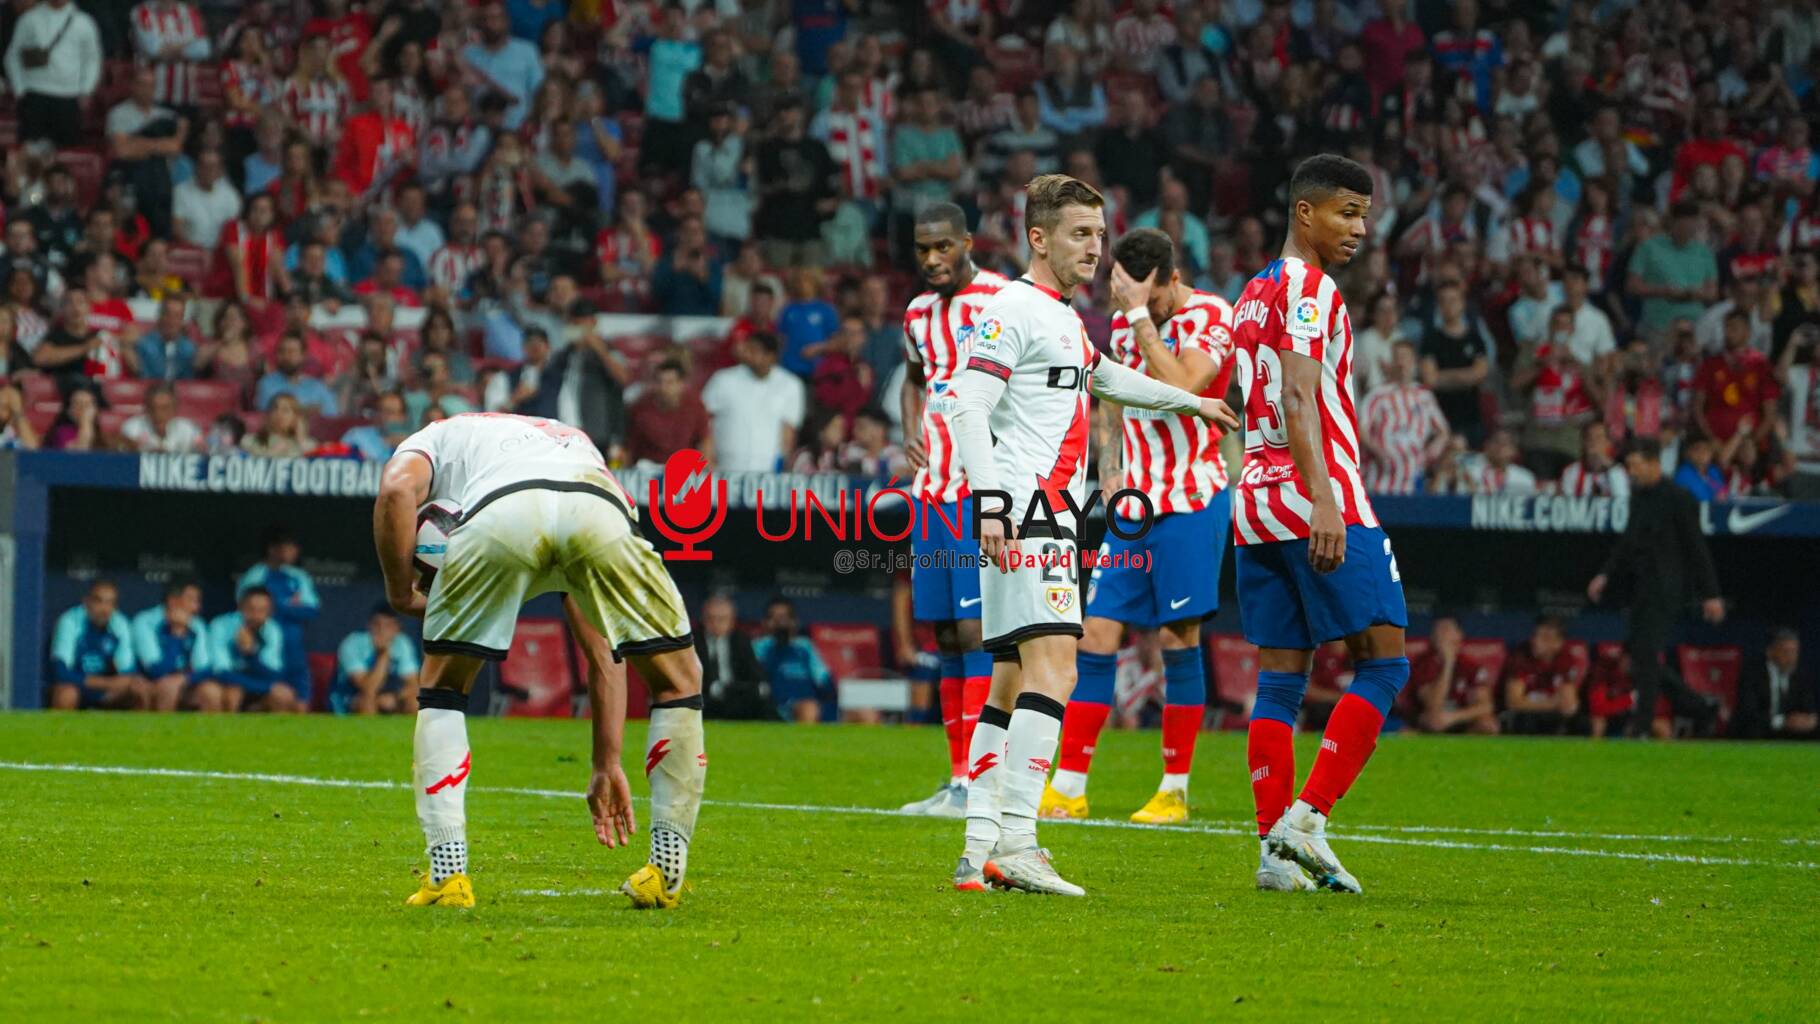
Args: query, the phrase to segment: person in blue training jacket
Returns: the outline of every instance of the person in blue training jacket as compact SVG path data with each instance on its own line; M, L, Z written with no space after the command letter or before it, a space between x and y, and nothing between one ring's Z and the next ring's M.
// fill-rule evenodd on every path
M805 724L818 722L822 715L822 701L833 696L834 678L810 639L798 635L798 621L794 605L787 599L778 596L768 603L764 622L766 632L753 640L753 650L770 681L772 698L781 719Z
M254 565L243 574L236 588L237 599L253 587L264 588L271 596L274 616L283 635L283 677L297 693L308 696L311 686L304 636L305 626L316 619L320 612L320 602L313 579L299 564L300 547L294 536L284 527L274 527L266 533L264 544L264 561Z
M222 688L210 675L212 650L206 625L201 616L202 594L200 585L193 580L181 579L167 583L161 603L139 612L132 620L135 657L152 690L152 705L155 710L172 711L181 708L209 712L222 710Z
M273 616L274 600L265 588L255 587L245 590L239 597L239 609L216 618L207 628L212 642L211 669L223 692L222 709L228 711L304 712L308 710L308 689L299 691L285 678L284 641L281 628Z
M102 579L92 582L81 603L65 611L55 623L51 647L51 708L65 710L96 708L143 710L151 706L151 688L138 673L128 619L118 612L118 588L110 581Z
M349 634L339 646L334 684L330 694L330 706L338 714L416 714L418 680L421 664L417 646L401 629L397 615L387 604L381 603L371 612L367 629Z

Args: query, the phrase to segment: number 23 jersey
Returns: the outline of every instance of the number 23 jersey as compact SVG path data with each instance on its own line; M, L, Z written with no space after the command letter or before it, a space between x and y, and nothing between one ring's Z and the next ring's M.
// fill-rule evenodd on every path
M1283 379L1281 352L1288 351L1310 358L1322 365L1317 402L1321 450L1344 525L1379 526L1363 484L1353 382L1353 334L1347 310L1333 279L1298 258L1277 258L1247 284L1233 311L1235 371L1244 397L1245 457L1234 495L1234 542L1240 545L1308 539L1313 509L1310 490L1295 467L1288 444L1287 423L1282 407Z

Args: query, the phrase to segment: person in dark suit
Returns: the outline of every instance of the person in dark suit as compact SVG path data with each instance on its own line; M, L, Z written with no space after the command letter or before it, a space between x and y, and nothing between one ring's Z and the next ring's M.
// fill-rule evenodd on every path
M1799 672L1800 640L1795 630L1783 628L1775 631L1761 659L1746 659L1740 682L1739 703L1731 728L1731 735L1747 739L1813 739L1820 736L1820 715L1816 715L1816 699L1811 680Z
M706 716L710 718L744 720L775 720L777 716L764 671L755 653L750 638L736 628L734 605L726 596L716 595L705 601L701 613L701 627L695 634L696 650L701 663Z
M1636 695L1629 735L1649 736L1658 689L1667 695L1677 715L1692 717L1703 732L1717 716L1714 701L1696 692L1662 664L1662 656L1690 598L1699 600L1702 615L1709 623L1721 622L1725 614L1711 554L1700 527L1698 502L1687 491L1663 477L1660 443L1653 439L1638 438L1624 459L1632 484L1627 527L1602 569L1589 583L1586 594L1596 604L1609 594L1626 604L1628 616L1627 650L1631 654Z

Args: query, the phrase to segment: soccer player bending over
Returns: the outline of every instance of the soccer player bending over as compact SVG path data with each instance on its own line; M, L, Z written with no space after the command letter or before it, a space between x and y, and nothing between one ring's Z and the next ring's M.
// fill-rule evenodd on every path
M1196 416L1120 409L1108 403L1109 423L1120 427L1100 448L1100 479L1108 497L1120 487L1142 492L1155 521L1144 524L1145 505L1134 496L1121 497L1114 510L1130 539L1108 532L1088 591L1084 633L1077 658L1078 686L1066 709L1058 768L1039 808L1043 818L1086 818L1086 778L1099 735L1111 711L1121 627L1158 631L1164 673L1163 776L1156 795L1130 818L1140 824L1176 824L1188 820L1187 787L1195 746L1204 715L1206 684L1200 641L1200 622L1217 611L1221 561L1232 528L1226 469L1218 448L1221 431ZM1118 307L1112 318L1111 356L1130 369L1211 398L1225 395L1231 375L1231 304L1182 281L1170 237L1151 227L1126 233L1113 248L1112 292Z
M1300 164L1290 182L1290 230L1281 255L1248 283L1234 310L1237 369L1245 403L1246 453L1234 506L1235 563L1243 633L1260 648L1258 689L1247 748L1260 837L1259 889L1294 891L1320 886L1353 894L1362 890L1330 850L1323 831L1329 813L1360 773L1410 669L1404 652L1405 602L1391 543L1379 526L1363 485L1353 380L1353 333L1346 308L1327 270L1347 264L1364 240L1373 186L1364 167L1336 155L1317 155ZM1292 735L1316 646L1342 638L1354 660L1355 679L1328 719L1318 756L1298 799L1290 804L1295 775Z
M1068 298L1094 275L1105 242L1103 199L1091 186L1065 175L1043 175L1028 184L1025 227L1032 255L1028 274L1005 286L981 309L965 371L954 379L956 450L978 505L983 645L994 657L991 687L970 744L965 849L953 876L957 891L982 891L988 883L1035 892L1083 896L1083 889L1060 878L1036 840L1036 818L1068 699L1074 687L1077 642L1082 633L1077 574L1079 525L1071 509L1084 509L1090 393L1132 408L1194 414L1235 428L1237 422L1223 402L1171 386L1098 356Z
M400 613L425 618L413 766L415 799L432 866L408 904L470 907L475 902L467 871L465 796L471 764L465 721L469 687L483 662L504 660L523 601L544 592L563 592L566 618L587 659L593 739L592 773L587 798L599 842L612 848L628 842L635 829L629 786L620 762L625 710L625 671L619 660L630 659L651 687L652 702L644 764L651 788L650 861L621 886L636 908L675 907L679 898L706 771L702 724L701 671L680 596L656 552L637 531L632 507L594 444L580 431L551 420L504 414L462 414L432 424L403 441L384 469L374 517L374 536L390 603ZM416 588L413 561L417 511L425 502L445 498L465 510L449 536L444 563L425 593Z

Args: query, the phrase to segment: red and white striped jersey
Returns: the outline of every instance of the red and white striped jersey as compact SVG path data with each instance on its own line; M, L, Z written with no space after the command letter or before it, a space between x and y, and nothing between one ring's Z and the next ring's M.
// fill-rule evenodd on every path
M220 238L219 247L224 259L228 253L238 250L247 265L249 297L270 299L278 297L278 273L283 265L286 246L282 235L277 229L268 230L262 234L255 233L244 220L234 220L224 227Z
M1594 293L1604 292L1615 250L1616 240L1613 220L1608 214L1597 214L1586 218L1580 225L1573 241L1573 259L1588 271L1588 289Z
M1360 411L1362 436L1384 452L1386 457L1373 456L1367 460L1365 479L1371 493L1413 494L1424 469L1424 450L1431 440L1448 432L1448 424L1432 392L1418 383L1386 384L1365 395Z
M1528 255L1549 256L1557 250L1553 227L1546 218L1512 218L1505 227L1504 242L1506 260L1513 260Z
M964 473L959 468L950 421L952 411L951 378L960 370L970 347L980 308L1008 282L1002 275L988 270L977 270L971 282L948 298L935 291L924 292L909 303L903 316L907 360L920 366L925 382L925 399L920 428L928 463L917 471L912 492L927 501L945 503L959 501L968 494Z
M1566 467L1558 484L1558 490L1563 495L1577 497L1595 496L1614 497L1627 497L1630 492L1628 475L1621 466L1609 465L1603 470L1588 469L1583 459L1572 463Z
M426 96L422 88L416 80L402 76L394 80L393 93L393 116L404 122L410 129L414 139L423 140L430 125L430 109L433 97Z
M1088 338L1082 319L1059 293L1022 276L997 291L980 310L966 369L989 373L1006 382L1007 388L990 417L997 471L1010 498L1012 521L1021 522L1039 492L1058 525L1076 530L1062 494L1068 492L1076 508L1084 508L1089 430L1089 377L1100 356Z
M1333 279L1298 258L1278 258L1249 282L1235 307L1233 329L1237 375L1245 403L1246 455L1236 492L1234 512L1235 543L1243 545L1309 538L1313 508L1311 492L1300 476L1291 457L1282 402L1283 371L1279 352L1289 351L1319 362L1322 380L1318 400L1322 453L1342 520L1346 525L1378 526L1361 474L1353 378L1353 333L1348 311Z
M426 270L433 286L446 290L451 295L459 294L464 288L471 273L485 263L485 253L479 244L465 246L450 242L433 253Z
M1156 515L1195 512L1206 508L1228 484L1226 469L1219 450L1220 430L1196 415L1127 408L1123 412L1124 487L1140 491L1148 497ZM1196 290L1178 311L1159 327L1159 339L1174 355L1196 350L1211 359L1216 372L1202 396L1224 397L1232 374L1231 306L1223 297ZM1150 372L1136 338L1122 311L1111 320L1110 355L1124 366L1145 374ZM1115 510L1118 515L1135 520L1143 517L1143 505L1135 498L1125 498Z
M331 146L338 140L342 126L347 120L351 111L351 95L343 81L324 75L304 83L294 78L285 81L282 98L282 106L285 114L301 129L312 145L319 147Z
M269 70L256 64L231 59L222 65L219 76L224 96L231 91L238 91L259 108L271 108L281 101L282 90L278 80ZM223 107L224 123L230 127L255 127L256 116L230 107Z
M201 72L200 62L210 57L210 37L199 11L192 5L171 0L148 0L132 9L132 20L136 48L140 63L154 68L157 83L154 102L176 106L194 105L199 98L198 77ZM175 57L164 56L166 47L181 46Z
M876 199L880 196L881 181L884 176L884 138L881 124L868 111L845 112L832 109L824 112L826 137L825 142L830 156L840 172L840 185L843 195L857 199Z

